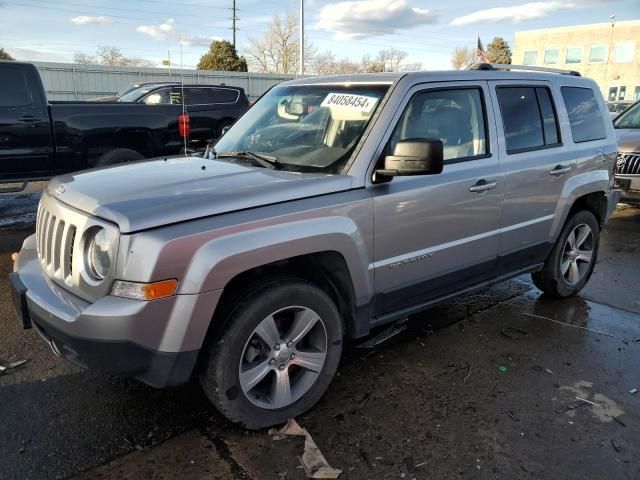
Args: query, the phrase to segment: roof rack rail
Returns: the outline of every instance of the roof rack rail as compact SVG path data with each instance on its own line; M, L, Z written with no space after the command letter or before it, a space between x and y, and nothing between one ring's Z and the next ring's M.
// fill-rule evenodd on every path
M507 71L516 70L527 71L531 71L561 74L575 76L582 76L578 71L543 67L519 65L503 64L477 63L470 66L467 70L489 70L498 71L502 70Z

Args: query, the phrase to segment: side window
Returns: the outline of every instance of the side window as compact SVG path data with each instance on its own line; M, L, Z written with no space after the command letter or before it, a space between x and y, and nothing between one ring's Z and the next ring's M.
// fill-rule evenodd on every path
M602 139L606 138L606 132L600 109L594 93L590 88L572 87L561 87L561 90L568 114L572 133L573 141L577 143L582 142Z
M0 107L15 107L29 105L33 103L28 85L24 73L19 68L15 68L11 67L0 68Z
M185 103L187 105L203 105L211 103L209 89L207 88L190 87L184 89Z
M167 89L161 89L156 91L149 94L143 99L143 103L149 105L170 104L170 89L166 88Z
M560 143L557 118L549 90L545 87L523 86L525 87L498 87L496 91L502 116L507 153L512 154L561 144Z
M482 156L488 153L487 146L485 120L486 115L481 90L477 88L462 88L460 89L432 90L422 92L415 95L408 104L391 137L387 150L391 153L398 141L409 139L441 139L444 146L444 161L467 159Z
M240 93L236 90L230 89L214 88L208 88L208 103L235 103L238 99Z

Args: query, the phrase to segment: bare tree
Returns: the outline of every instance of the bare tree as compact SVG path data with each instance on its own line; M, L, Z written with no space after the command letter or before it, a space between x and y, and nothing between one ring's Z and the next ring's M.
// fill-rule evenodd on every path
M150 67L155 66L154 62L138 57L128 57L124 56L119 48L114 46L107 46L99 45L94 56L83 52L78 52L74 53L74 63L85 64L98 64L108 66Z
M336 61L335 54L328 50L318 54L312 59L311 66L311 71L318 75L330 75L336 73Z
M283 18L275 14L263 37L248 37L249 45L245 53L253 69L258 71L291 74L297 73L299 66L299 29L297 15L290 12ZM305 38L305 67L312 65L316 50L313 44Z
M380 61L379 56L375 59L372 59L369 54L365 54L362 58L361 63L361 71L366 73L385 72L385 67L384 63Z
M393 48L386 49L379 52L377 58L377 62L384 65L384 71L398 71L402 62L403 62L409 54L405 51L400 50Z
M476 52L474 49L467 47L456 47L451 57L451 64L453 69L459 70L463 70L476 63Z
M334 53L330 51L326 51L319 54L316 54L312 60L310 67L312 72L318 75L324 75L347 74L363 72L364 70L362 64L353 61L347 58L337 59Z

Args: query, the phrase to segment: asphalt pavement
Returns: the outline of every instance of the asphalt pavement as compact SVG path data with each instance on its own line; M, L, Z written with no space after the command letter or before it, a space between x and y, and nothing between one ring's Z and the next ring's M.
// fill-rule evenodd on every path
M601 254L593 277L581 296L563 301L545 298L525 276L432 309L411 319L406 331L374 349L361 349L347 344L338 375L321 402L297 421L308 430L331 466L343 470L342 479L556 478L571 479L640 479L640 394L630 394L640 380L640 210L621 205L604 231ZM160 391L131 380L84 371L54 356L34 331L20 331L10 304L7 276L12 267L10 255L32 231L38 196L37 188L24 195L0 195L0 366L22 358L28 362L0 377L0 479L144 479L304 479L298 458L304 446L301 439L275 441L267 432L248 432L226 421L210 406L196 384Z

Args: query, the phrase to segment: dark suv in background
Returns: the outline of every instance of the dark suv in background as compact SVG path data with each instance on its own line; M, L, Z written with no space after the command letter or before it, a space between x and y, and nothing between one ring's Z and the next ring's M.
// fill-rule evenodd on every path
M95 167L116 164L146 158L179 154L185 150L196 151L221 136L223 129L235 121L250 105L243 89L238 87L191 85L180 87L170 83L145 85L124 95L120 101L102 102L77 101L63 102L49 101L39 74L35 66L25 63L0 61L0 184L10 182L22 182L22 189L30 181L47 179L54 175ZM0 186L0 191L8 190Z

